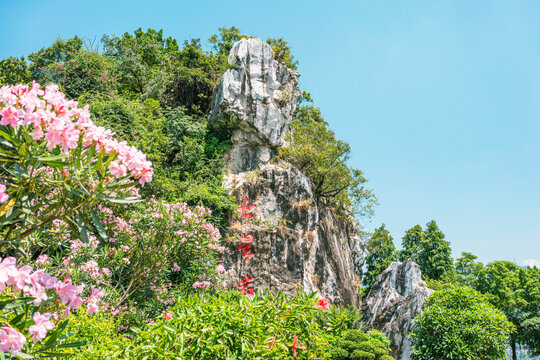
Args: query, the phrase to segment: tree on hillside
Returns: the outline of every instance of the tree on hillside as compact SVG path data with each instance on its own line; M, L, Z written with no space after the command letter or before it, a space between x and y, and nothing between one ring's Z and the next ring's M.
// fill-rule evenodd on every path
M415 225L415 226L407 230L405 234L402 239L402 249L399 253L399 257L400 261L404 261L410 258L415 262L419 264L420 251L421 251L424 239L424 233L422 227L419 225Z
M453 261L451 257L451 251L449 242L444 240L445 236L439 229L434 219L427 224L424 233L424 237L419 258L419 264L423 274L431 279L438 280L442 277L444 273L452 269L453 265Z
M8 58L0 60L0 86L14 84L18 83L27 84L31 82L31 75L27 63L23 57L19 58L13 57L8 57Z
M292 131L287 135L288 146L280 149L280 157L300 170L312 180L314 193L318 202L333 208L340 214L345 215L346 219L352 215L371 215L376 200L371 191L363 186L367 181L361 170L350 167L347 163L350 153L350 148L349 144L341 140L336 139L334 132L328 128L328 124L323 118L319 109L313 106L302 106L297 109L295 119L290 123ZM317 138L317 142L312 141Z
M367 250L366 263L367 271L364 275L363 283L367 288L368 292L381 273L390 265L392 261L396 260L396 256L395 247L391 236L383 223L381 227L377 228L367 243Z
M400 261L404 261L410 258L420 266L423 275L433 280L440 280L443 275L453 269L453 261L451 257L451 251L449 242L444 240L445 236L439 228L434 220L426 224L426 228L424 231L421 226L417 225L407 230L402 239L402 250L398 253Z
M497 359L505 357L505 345L512 329L512 325L503 313L492 305L479 293L468 287L448 287L435 293L426 300L423 307L423 311L415 320L415 330L411 333L412 347L411 357L415 360L486 360Z

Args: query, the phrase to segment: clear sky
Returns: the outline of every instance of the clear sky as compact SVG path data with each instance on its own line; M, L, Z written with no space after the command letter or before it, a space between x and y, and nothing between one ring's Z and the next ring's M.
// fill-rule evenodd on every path
M351 163L364 171L380 202L375 217L365 227L370 230L384 222L398 244L406 228L435 219L450 242L455 256L462 251L474 252L483 262L505 258L521 264L528 259L540 260L540 15L540 1L457 0L441 1L281 1L244 1L116 0L68 1L0 0L3 15L0 42L0 57L25 55L50 44L58 37L68 38L76 34L91 41L100 39L103 34L119 34L132 31L139 27L161 29L181 42L191 38L206 39L221 26L238 26L243 33L263 37L285 37L299 62L302 89L310 92L338 137L350 142L352 148Z

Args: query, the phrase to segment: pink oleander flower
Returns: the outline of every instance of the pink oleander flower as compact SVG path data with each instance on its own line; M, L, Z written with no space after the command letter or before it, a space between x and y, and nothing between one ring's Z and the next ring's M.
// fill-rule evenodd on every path
M97 300L93 300L89 302L87 306L87 311L85 312L89 315L99 312L99 307L97 304Z
M16 128L20 126L28 126L27 131L34 141L45 139L49 150L60 147L64 154L77 147L82 136L82 147L95 146L98 151L103 151L108 155L116 154L117 158L110 166L111 175L118 177L124 176L128 173L142 185L152 180L153 174L152 162L146 159L146 155L132 146L128 146L125 141L119 141L113 138L114 133L110 130L95 125L90 119L89 107L79 108L79 104L75 101L66 99L64 94L59 91L59 87L53 84L49 85L43 91L35 81L31 88L24 85L4 86L0 88L0 125ZM103 78L107 78L108 74L103 74Z
M50 260L46 254L41 254L36 261L36 264L41 265L49 265L51 263Z
M23 347L26 340L25 336L21 334L16 330L10 327L6 326L0 329L0 351L5 352L9 351L11 354L16 355Z
M15 292L18 292L24 289L27 285L31 283L31 277L30 275L32 271L32 267L27 265L18 268L20 269L15 268L12 273L9 279L6 283L8 285L12 285Z
M76 296L75 298L71 300L68 306L69 309L74 310L78 309L83 303L83 301L81 297L80 296Z
M121 164L117 161L113 161L109 166L109 170L114 177L119 178L126 176L127 172L126 166L122 164Z
M16 127L18 126L18 121L21 116L21 111L18 110L11 106L8 106L8 107L1 111L0 112L0 116L2 117L0 121L0 125L8 126L9 125L15 128Z
M43 314L36 312L33 316L34 324L27 329L32 335L32 339L35 343L42 340L46 337L48 330L52 330L55 326L53 322L50 320L51 314L47 313Z
M67 305L70 301L75 300L78 294L78 290L76 286L71 283L71 280L67 280L67 282L63 282L57 281L56 286L57 293L60 298L62 302L62 303Z
M223 265L221 264L219 264L216 268L216 272L219 274L225 274L226 272L226 271Z
M16 269L16 259L13 257L8 257L3 259L0 263L0 282L3 283L7 282L12 275Z
M2 184L0 184L0 203L4 203L5 202L9 199L9 195L6 192L6 186Z

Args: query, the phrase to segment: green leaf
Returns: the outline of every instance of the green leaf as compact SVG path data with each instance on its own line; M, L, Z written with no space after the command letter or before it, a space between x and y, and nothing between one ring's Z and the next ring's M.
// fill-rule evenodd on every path
M21 307L33 301L35 299L31 297L23 297L25 298L12 299L5 301L0 301L0 310L5 309L12 309L16 308Z
M37 352L43 352L41 351L47 350L53 347L60 336L65 329L68 323L68 320L66 320L60 324L56 329L54 333L50 334L47 341L45 342L44 347L40 348Z
M85 345L89 342L85 340L83 341L81 341L64 344L58 345L57 348L77 348Z
M95 226L98 232L98 233L103 240L107 241L108 239L107 233L100 219L93 209L91 209L91 215Z
M34 357L30 355L23 353L19 352L18 354L17 352L17 356L18 358L27 359L34 359Z
M77 225L79 229L79 232L81 239L84 243L88 243L89 242L87 229L83 222L83 221L80 215L76 213Z
M18 146L20 143L20 142L9 134L5 132L1 129L0 130L0 137L4 138L5 139L11 144L18 147Z
M135 203L143 201L143 200L136 197L126 197L122 198L104 197L100 197L100 199L114 203L125 203L123 204Z
M68 156L65 154L60 154L58 155L38 157L37 156L37 160L41 162L46 162L62 160Z

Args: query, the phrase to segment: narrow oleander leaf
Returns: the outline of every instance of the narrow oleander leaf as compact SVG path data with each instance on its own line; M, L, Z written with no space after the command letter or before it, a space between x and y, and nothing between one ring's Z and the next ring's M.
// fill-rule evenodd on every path
M107 233L99 217L93 209L90 210L94 225L98 232L98 233L103 240L107 241L108 239Z

